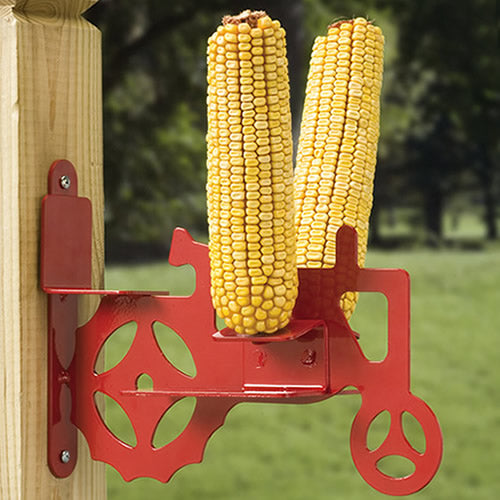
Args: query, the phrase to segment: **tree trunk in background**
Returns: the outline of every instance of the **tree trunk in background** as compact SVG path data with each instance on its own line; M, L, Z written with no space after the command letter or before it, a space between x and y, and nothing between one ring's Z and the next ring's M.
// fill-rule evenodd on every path
M369 221L369 237L368 244L371 245L378 246L381 244L380 225L380 209L382 205L381 202L382 201L379 193L380 189L380 185L376 174L374 182L374 200L371 215Z
M380 229L380 209L378 204L374 203L370 219L369 228L369 245L380 246L381 242Z
M435 246L442 240L443 234L443 220L444 198L441 189L437 186L430 185L424 194L424 217L425 225L428 235L428 242L430 245Z
M484 176L482 185L484 209L484 220L486 227L486 235L489 240L494 240L498 238L498 229L497 224L496 209L495 186L491 175Z

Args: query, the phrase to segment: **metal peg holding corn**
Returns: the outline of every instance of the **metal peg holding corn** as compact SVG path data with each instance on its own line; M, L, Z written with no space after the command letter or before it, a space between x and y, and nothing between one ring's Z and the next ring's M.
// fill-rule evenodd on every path
M357 18L353 20L334 23L329 27L327 36L317 36L313 46L297 155L297 162L295 174L295 195L297 238L297 263L299 267L322 268L334 267L335 261L335 235L339 227L346 224L356 228L358 235L358 264L364 266L368 234L368 225L373 199L373 186L379 130L379 103L382 80L383 50L384 40L380 29L363 18ZM347 318L351 316L357 300L357 294L349 292L342 297L342 307Z
M294 216L291 119L290 113L288 71L286 55L285 32L278 21L273 21L262 11L246 11L237 16L225 16L222 24L208 40L208 66L207 199L209 230L209 252L211 268L211 291L214 307L227 326L241 334L272 333L288 324L297 294L296 250Z

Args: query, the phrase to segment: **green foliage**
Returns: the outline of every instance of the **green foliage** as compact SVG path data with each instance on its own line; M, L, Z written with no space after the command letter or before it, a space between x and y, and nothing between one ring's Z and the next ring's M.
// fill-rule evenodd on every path
M491 198L500 193L500 166L498 162L498 141L494 132L500 120L500 93L498 89L499 70L497 49L498 29L495 23L495 2L488 0L475 0L467 3L467 9L457 8L456 2L447 0L420 2L407 2L404 8L394 9L394 18L399 28L399 55L397 63L397 73L402 92L409 97L407 104L412 117L403 146L408 159L407 166L412 174L405 174L422 193L427 226L438 237L442 236L442 220L446 199L460 187L471 183L470 172L476 175L474 185L479 187L485 208L485 219L490 237L496 237L496 206Z
M403 267L412 275L412 391L426 401L438 415L444 436L444 459L436 477L416 498L434 500L489 500L496 497L500 487L500 453L495 438L500 432L496 394L500 379L496 369L499 347L497 311L500 256L498 252L383 252L369 251L366 265L376 267ZM108 470L109 499L174 498L178 500L211 499L226 500L283 499L292 500L340 498L344 500L379 499L387 497L372 490L358 474L352 462L349 449L350 424L361 402L358 396L333 397L316 405L243 404L231 411L224 426L209 442L203 462L180 470L167 485L146 478L125 483L113 469ZM107 274L107 286L121 288L169 288L175 293L187 293L194 276L172 275L173 268L157 265L131 268L112 267ZM386 318L384 300L369 300L371 293L362 296L353 317L364 350L375 358L384 354ZM410 438L421 443L418 427L409 426ZM372 438L380 439L384 431L383 425Z
M500 196L500 151L497 138L500 119L499 65L497 51L498 30L494 0L469 0L466 8L451 0L427 0L419 2L384 0L280 0L255 2L220 0L169 2L158 0L100 0L87 15L103 32L106 229L108 254L118 247L122 251L134 243L167 247L172 229L180 224L199 234L206 233L205 187L206 75L205 62L206 40L226 13L235 13L245 8L265 9L280 20L287 30L294 135L297 140L310 48L314 37L324 33L332 20L359 15L368 17L382 27L386 38L385 69L382 99L381 132L375 191L375 214L372 221L374 239L379 238L378 213L403 205L421 213L412 229L432 236L431 241L439 242L443 235L443 215L450 206L481 207L487 237L497 237L497 215Z
M113 248L133 243L152 243L167 247L173 227L180 225L204 232L205 228L205 98L205 39L218 21L207 9L198 8L194 1L179 2L175 5L151 0L140 2L123 0L118 2L99 2L89 13L89 18L99 26L103 32L105 175L107 242L112 254Z
M104 145L107 255L127 255L127 246L141 244L168 247L172 230L179 225L189 228L193 234L206 233L205 184L206 172L205 136L206 128L206 40L219 24L223 14L238 12L246 7L245 2L214 0L200 3L193 0L172 3L155 0L127 0L111 1L101 0L86 16L103 31ZM285 24L293 11L286 0L281 0L267 6L269 12L282 20ZM266 8L266 2L256 2L255 8ZM289 38L294 39L293 29Z

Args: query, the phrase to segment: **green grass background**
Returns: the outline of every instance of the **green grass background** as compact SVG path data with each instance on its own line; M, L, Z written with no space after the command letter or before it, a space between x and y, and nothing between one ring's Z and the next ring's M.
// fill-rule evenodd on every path
M500 251L493 247L479 251L440 251L368 252L367 267L402 267L410 272L412 280L412 391L430 405L439 418L444 436L444 452L442 464L434 480L414 497L422 499L487 500L497 498L500 491L500 403L499 396L500 280ZM110 500L161 499L191 500L196 499L373 499L385 497L366 484L353 465L349 448L350 426L360 404L360 396L338 396L314 405L241 404L231 411L224 426L210 440L202 463L182 468L167 485L146 478L125 483L116 471L108 467L108 490ZM125 289L169 289L174 295L192 291L194 274L189 267L174 269L163 263L133 267L112 267L107 270L107 286ZM385 353L386 327L385 299L377 294L363 294L352 320L354 329L361 333L361 345L370 357L379 358ZM127 335L118 335L108 349L107 364L117 362L131 338L130 330ZM117 408L108 405L107 419L125 438L130 431ZM419 444L423 441L418 427L409 425L409 438ZM384 421L368 436L374 441L380 441L384 434ZM187 410L181 408L171 423L179 432L183 426L174 419L186 417ZM405 471L397 464L388 464L389 472ZM174 354L182 358L182 345L173 346Z

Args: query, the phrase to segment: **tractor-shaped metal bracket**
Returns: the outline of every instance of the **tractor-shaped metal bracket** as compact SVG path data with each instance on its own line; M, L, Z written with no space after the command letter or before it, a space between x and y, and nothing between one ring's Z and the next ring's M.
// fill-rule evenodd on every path
M41 286L48 295L49 329L48 463L55 476L64 477L70 475L76 463L76 427L85 435L92 457L114 466L126 480L149 476L165 482L182 466L201 461L208 439L223 423L228 412L239 402L313 403L344 392L345 387L354 386L362 397L362 404L353 422L350 440L352 457L359 472L372 487L386 494L403 495L418 491L430 481L438 469L442 454L442 436L438 421L428 405L410 392L410 293L408 272L398 269L359 269L357 262L357 233L345 225L337 232L336 265L331 269L299 269L299 295L289 327L273 335L240 336L228 329L217 331L211 298L208 249L206 245L195 242L185 229L175 229L168 262L175 266L190 264L196 271L196 289L191 296L174 296L141 292L91 290L91 205L89 199L78 197L76 171L68 160L59 160L52 165L49 174L49 192L42 203ZM347 291L382 292L388 300L388 355L381 361L371 361L366 358L340 307L340 297ZM188 376L169 362L159 347L152 330L154 322L161 322L176 331L190 350L196 366L196 376ZM196 397L196 405L191 419L183 432L166 446L153 447L153 435L163 415L183 397ZM104 393L120 404L132 423L137 439L137 446L130 446L119 439L108 429L97 408L95 393ZM99 374L96 364L100 351L110 335L130 320L137 323L135 338L123 360L110 370ZM406 477L396 478L383 474L377 466L380 459L390 455L402 456L414 463L415 471ZM368 429L376 417L385 410L391 414L390 432L378 448L370 450L367 445ZM422 427L426 442L424 452L414 449L404 434L402 420L403 412L411 413ZM99 294L103 296L96 313L84 326L77 327L78 294ZM152 391L138 390L137 381L145 373L155 382Z

